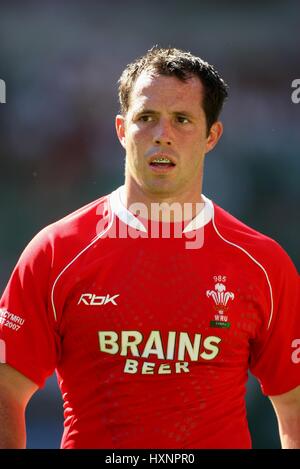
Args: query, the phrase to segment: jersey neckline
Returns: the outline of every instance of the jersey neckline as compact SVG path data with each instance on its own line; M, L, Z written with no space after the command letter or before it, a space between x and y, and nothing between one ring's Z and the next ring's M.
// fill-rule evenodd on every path
M125 199L125 186L123 185L118 188L109 195L109 200L112 212L115 215L123 222L127 225L135 229L146 233L147 229L140 219L127 209L123 202ZM182 232L187 233L201 228L208 224L212 220L213 216L214 209L212 201L202 194L202 198L204 201L204 206L200 213L189 222L185 227Z

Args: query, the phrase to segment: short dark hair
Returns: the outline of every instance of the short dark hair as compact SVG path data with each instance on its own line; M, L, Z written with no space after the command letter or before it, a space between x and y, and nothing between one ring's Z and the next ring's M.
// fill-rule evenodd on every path
M203 108L206 116L207 132L211 128L212 124L217 121L224 102L228 95L228 86L218 73L214 67L199 57L195 56L188 52L175 48L161 48L155 45L143 56L128 65L124 70L119 80L119 98L121 109L121 113L125 116L129 108L130 102L130 95L134 85L139 75L144 71L151 71L164 76L174 76L184 82L193 76L197 76L203 85L204 91Z

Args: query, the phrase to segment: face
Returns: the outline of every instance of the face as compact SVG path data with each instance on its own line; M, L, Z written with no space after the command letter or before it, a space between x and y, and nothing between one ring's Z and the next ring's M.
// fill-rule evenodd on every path
M189 194L189 199L194 192L200 197L202 182L204 155L213 148L222 134L222 123L215 122L207 135L206 120L202 105L203 97L203 89L200 81L196 75L184 82L174 77L169 77L143 72L136 81L130 96L130 104L126 116L116 116L116 128L119 139L126 152L125 184L130 187L135 187L148 196L156 196L164 198L180 198L183 193Z

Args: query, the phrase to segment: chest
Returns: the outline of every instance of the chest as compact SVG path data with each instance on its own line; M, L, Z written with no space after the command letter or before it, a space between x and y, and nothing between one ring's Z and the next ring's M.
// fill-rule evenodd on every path
M59 293L61 309L61 329L65 348L71 352L79 343L85 343L84 348L111 355L163 360L196 361L224 360L239 356L245 360L249 351L249 344L259 333L267 306L263 282L256 269L249 265L243 256L204 247L198 250L187 250L178 242L136 242L110 243L104 248L87 253L78 263L73 265L61 283Z

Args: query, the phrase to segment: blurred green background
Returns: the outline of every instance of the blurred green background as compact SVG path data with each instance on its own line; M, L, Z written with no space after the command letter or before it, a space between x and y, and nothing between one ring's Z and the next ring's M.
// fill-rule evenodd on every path
M297 0L275 1L200 1L154 0L150 2L109 0L60 2L56 0L26 1L0 0L0 78L5 80L7 88L7 104L0 104L0 203L1 219L0 242L0 289L4 288L11 271L24 247L38 230L75 209L113 190L123 182L124 155L114 132L114 115L118 112L117 81L125 65L156 44L186 49L214 64L230 86L230 97L223 112L225 133L216 150L207 157L204 184L204 193L246 223L277 240L300 268L299 230L299 143L300 106L291 102L291 82L300 76L299 53L299 28L300 4ZM28 424L28 448L58 448L62 430L62 405L53 376L44 389L35 395L27 410ZM279 444L276 421L268 399L261 395L257 382L250 376L247 397L250 425L254 448L277 448Z

